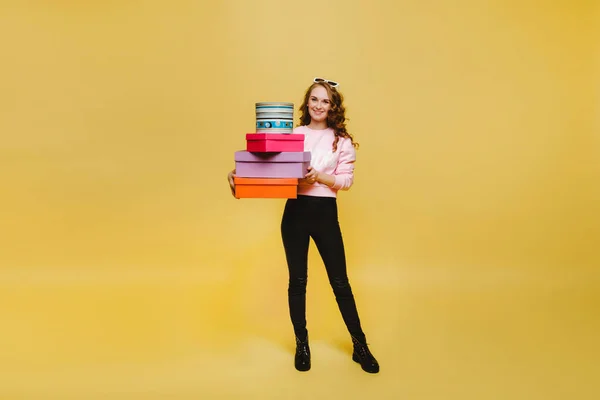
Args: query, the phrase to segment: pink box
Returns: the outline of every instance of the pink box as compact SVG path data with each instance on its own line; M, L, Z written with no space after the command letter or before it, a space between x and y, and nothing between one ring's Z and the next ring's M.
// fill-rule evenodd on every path
M311 152L262 152L254 153L246 151L237 151L235 154L236 176L251 178L304 178L310 165L311 157Z
M246 136L246 150L249 152L304 152L304 134L281 134L259 133L248 133Z

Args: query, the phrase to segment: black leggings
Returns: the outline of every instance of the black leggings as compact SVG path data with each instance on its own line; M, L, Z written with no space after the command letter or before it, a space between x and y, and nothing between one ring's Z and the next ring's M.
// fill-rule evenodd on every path
M299 195L297 199L287 199L281 223L281 232L289 273L288 297L290 317L296 336L303 341L307 336L306 321L306 297L309 241L312 237L322 259L341 314L345 324L350 334L360 340L366 340L360 322L355 301L347 275L344 245L338 219L337 203L335 198L329 197L303 196Z

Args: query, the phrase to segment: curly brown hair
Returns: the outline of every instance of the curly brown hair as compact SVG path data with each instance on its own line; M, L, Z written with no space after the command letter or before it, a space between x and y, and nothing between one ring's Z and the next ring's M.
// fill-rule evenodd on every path
M358 148L359 144L354 141L353 135L347 132L346 125L345 108L343 104L343 95L335 88L326 83L318 82L309 86L305 94L304 99L299 109L300 113L300 117L299 119L300 125L306 125L310 124L311 120L308 109L308 104L311 92L317 86L321 86L325 88L332 105L327 116L327 126L333 129L335 134L335 139L333 143L333 152L337 151L337 146L340 137L343 138L349 138L353 147Z

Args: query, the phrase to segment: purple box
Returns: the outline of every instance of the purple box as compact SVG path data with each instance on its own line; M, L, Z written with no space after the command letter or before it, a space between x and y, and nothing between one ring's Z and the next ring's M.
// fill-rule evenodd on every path
M235 154L236 176L250 178L304 178L310 165L311 156L311 152L278 152L262 153L243 151L237 151Z

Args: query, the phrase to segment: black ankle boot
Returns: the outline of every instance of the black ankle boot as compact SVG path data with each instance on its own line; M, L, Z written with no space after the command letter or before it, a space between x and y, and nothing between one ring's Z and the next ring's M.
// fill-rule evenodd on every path
M302 341L296 337L295 368L299 371L306 371L310 370L311 366L311 360L310 349L308 339L308 335L305 340L306 341Z
M379 365L377 361L373 355L370 351L366 343L358 340L356 338L352 337L354 348L352 358L355 362L359 363L364 371L371 373L379 373Z

